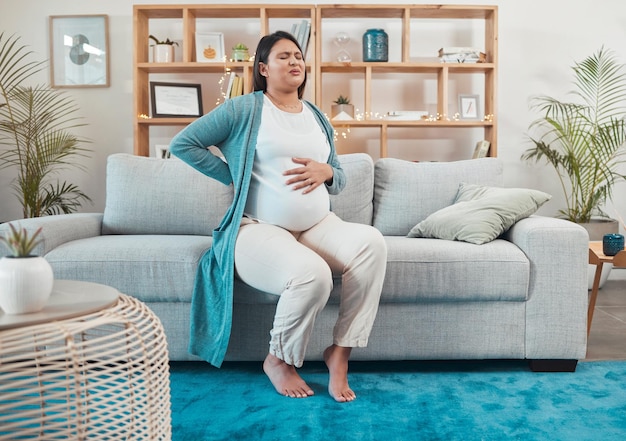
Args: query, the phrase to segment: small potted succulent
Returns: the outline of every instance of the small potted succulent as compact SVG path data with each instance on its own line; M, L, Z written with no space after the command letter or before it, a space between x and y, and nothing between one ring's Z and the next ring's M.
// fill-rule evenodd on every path
M332 103L334 103L331 107L331 119L354 119L354 107L347 96L339 95L339 97Z
M36 312L44 307L52 291L53 285L53 272L49 263L42 257L32 254L35 247L42 241L38 238L43 228L37 229L32 235L24 228L17 227L9 223L9 229L0 238L0 242L4 243L11 254L0 259L0 306L6 314L20 314Z
M175 54L174 46L178 46L178 43L168 38L165 40L160 40L153 35L149 35L149 39L154 41L155 45L153 47L153 62L173 62Z
M249 61L250 57L249 51L248 47L244 44L243 43L239 43L232 48L231 57L231 61Z

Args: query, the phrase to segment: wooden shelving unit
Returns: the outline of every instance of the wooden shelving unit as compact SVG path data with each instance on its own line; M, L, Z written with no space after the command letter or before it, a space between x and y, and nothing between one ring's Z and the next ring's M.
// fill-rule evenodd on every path
M378 74L429 74L436 77L437 114L443 116L436 120L399 121L367 118L345 122L334 122L336 126L349 125L352 130L366 127L379 129L380 157L388 156L388 133L390 128L440 128L452 130L462 128L482 128L486 139L491 143L490 156L497 156L497 123L496 100L497 72L497 6L447 5L277 5L252 4L248 5L134 5L134 44L135 154L149 156L150 128L158 126L183 126L194 120L187 118L149 118L149 74L174 74L219 73L228 68L240 72L244 80L244 91L250 91L252 87L252 62L199 63L195 61L195 40L196 24L199 19L219 20L228 18L247 19L258 24L261 36L272 32L271 20L275 18L304 19L311 20L311 33L307 63L310 74L307 88L315 103L321 106L324 94L324 75L338 74L362 79L364 87L363 115L370 115L374 106L372 92ZM323 42L330 38L323 34L325 20L350 20L359 19L394 20L401 22L401 60L385 62L367 62L355 61L348 63L325 61L330 58L323 52ZM473 64L453 63L442 63L434 56L425 60L411 59L412 29L421 20L433 21L438 19L462 23L466 20L482 20L484 29L482 48L486 54L486 62ZM168 64L149 62L149 20L174 19L181 21L183 30L182 61ZM451 100L449 83L452 75L481 75L484 79L484 90L480 91L483 114L489 117L478 120L457 120L452 118L453 110L448 107Z
M317 68L315 72L316 90L316 102L321 103L323 99L323 89L324 75L328 73L341 74L352 77L362 76L364 87L363 120L335 123L336 126L347 125L351 128L366 127L379 128L380 150L380 157L388 157L388 133L390 128L398 127L433 128L484 128L484 138L491 143L489 156L497 156L496 80L497 74L497 6L411 5L318 5L316 18L317 40L316 49ZM401 60L394 62L351 62L347 63L322 61L326 58L322 51L322 42L329 39L323 32L325 20L340 20L372 19L395 20L401 22ZM420 19L437 20L483 20L485 30L483 46L487 57L485 63L468 64L458 63L442 63L435 57L421 61L411 60L411 36L412 26L416 26ZM442 118L434 121L392 121L380 118L368 120L368 115L373 115L372 91L375 86L374 74L395 73L434 74L437 78L437 113ZM484 115L489 115L483 120L454 120L453 115L454 111L449 108L450 96L449 87L451 74L477 74L484 75L484 90L482 91Z
M249 92L252 88L252 62L232 62L228 61L211 63L196 62L195 57L195 34L198 20L248 19L258 24L260 30L259 38L273 31L271 24L272 19L309 19L313 27L315 20L315 5L264 5L260 4L240 5L233 4L225 5L134 5L133 11L134 29L134 101L135 105L134 142L134 153L138 155L149 156L150 148L150 128L158 126L185 126L193 120L189 118L149 118L150 98L149 90L150 74L187 74L222 73L228 69L238 72L244 80L244 91ZM149 61L149 50L150 20L174 19L182 22L182 61L171 63L153 63ZM309 50L315 54L314 28L312 29ZM312 57L307 66L314 73L317 61ZM313 95L315 85L311 84Z

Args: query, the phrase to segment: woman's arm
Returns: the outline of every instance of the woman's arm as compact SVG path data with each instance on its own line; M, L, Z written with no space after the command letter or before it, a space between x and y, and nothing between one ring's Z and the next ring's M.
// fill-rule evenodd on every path
M317 120L325 134L329 143L331 151L327 163L332 167L333 173L332 179L325 183L330 194L338 194L342 191L346 184L346 178L337 156L334 141L334 129L326 117L317 106L307 101L304 102L311 108Z
M235 116L230 99L212 111L187 126L174 137L170 145L170 152L200 172L229 186L232 182L232 177L228 166L223 159L213 154L207 147L217 146L230 136Z

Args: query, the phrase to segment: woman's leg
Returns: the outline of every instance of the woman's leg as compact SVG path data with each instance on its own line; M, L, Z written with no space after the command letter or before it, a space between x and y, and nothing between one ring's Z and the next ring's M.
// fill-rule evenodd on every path
M323 354L330 373L329 392L337 401L350 401L355 398L354 392L349 388L347 379L348 361L352 347L366 347L377 311L386 269L387 257L386 245L380 232L371 226L345 222L332 213L327 218L311 229L301 234L298 240L319 254L328 263L334 273L342 275L342 290L340 302L339 316L333 331L333 343Z
M264 369L279 393L295 397L303 397L314 393L299 376L294 368L302 365L312 329L318 313L325 306L332 288L332 273L326 262L314 252L298 242L292 233L275 226L246 221L240 229L235 250L235 265L238 276L247 284L258 289L280 296L277 306L271 336L269 354L264 363Z

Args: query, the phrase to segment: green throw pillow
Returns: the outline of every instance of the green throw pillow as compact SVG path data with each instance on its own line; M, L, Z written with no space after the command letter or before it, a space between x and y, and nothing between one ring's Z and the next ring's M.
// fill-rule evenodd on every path
M421 237L463 241L476 244L483 244L493 240L506 231L519 220L529 216L537 211L539 207L551 199L551 195L537 190L518 188L508 188L492 187L461 183L454 204L433 213L412 228L406 237Z

